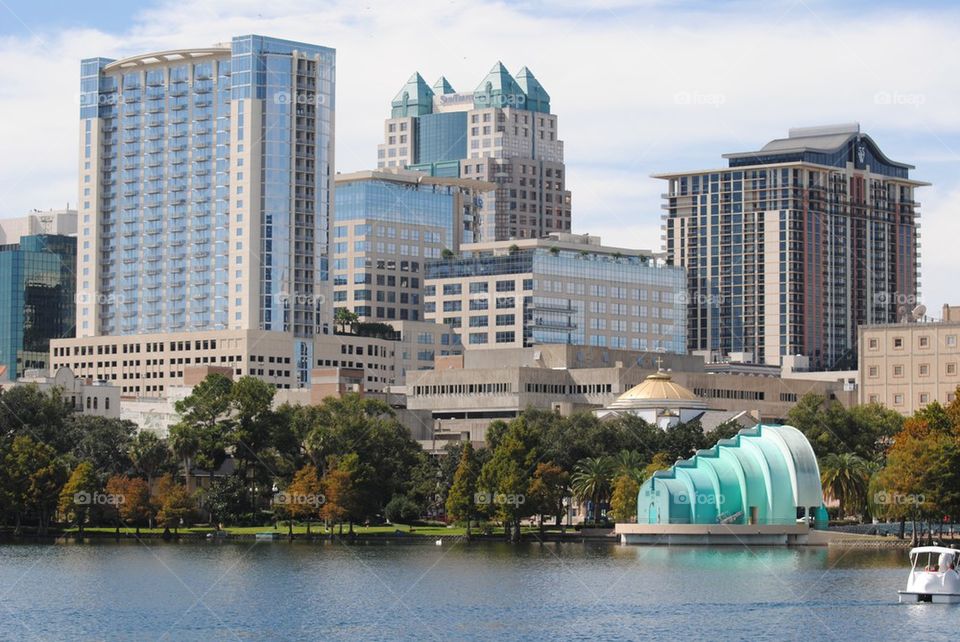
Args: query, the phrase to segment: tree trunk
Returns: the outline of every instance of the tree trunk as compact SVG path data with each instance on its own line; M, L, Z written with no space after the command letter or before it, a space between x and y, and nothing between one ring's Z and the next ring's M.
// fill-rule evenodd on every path
M15 523L14 536L18 537L21 533L22 519L21 511L17 511L16 514Z
M311 523L309 519L309 517L306 522L306 534L308 538L310 537L311 533Z
M466 525L466 539L470 540L471 534L471 516L469 515L467 516Z
M541 542L542 542L544 535L544 518L543 514L539 514L539 533Z
M521 537L520 518L519 516L513 518L511 541L514 543L518 543Z
M288 520L288 536L291 541L294 539L293 526L293 521L291 516Z
M903 540L905 537L905 523L906 519L905 518L901 518L900 522L899 535L899 539Z

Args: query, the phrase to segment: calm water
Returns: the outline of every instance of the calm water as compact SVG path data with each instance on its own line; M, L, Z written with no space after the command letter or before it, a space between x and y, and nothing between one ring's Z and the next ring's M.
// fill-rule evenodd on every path
M905 584L906 564L903 552L842 549L647 548L598 545L413 544L199 543L158 543L0 545L0 639L139 640L379 639L400 640L597 638L602 639L944 639L960 639L960 607L896 604L896 590Z

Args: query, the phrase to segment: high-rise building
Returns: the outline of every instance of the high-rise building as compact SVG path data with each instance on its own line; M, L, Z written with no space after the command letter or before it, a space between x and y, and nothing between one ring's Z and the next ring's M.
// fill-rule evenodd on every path
M384 125L384 143L378 146L378 168L408 168L438 176L478 179L497 184L497 189L483 202L478 239L484 241L541 237L553 232L569 232L571 228L571 196L567 188L562 142L559 138L557 116L550 111L550 97L526 66L514 78L499 61L472 92L458 93L443 76L431 88L417 72L411 77L391 102L391 115Z
M892 323L906 317L916 304L919 284L917 187L929 184L908 177L913 166L888 159L871 138L852 125L791 129L787 138L773 140L758 151L726 154L727 168L656 175L668 182L663 228L668 262L687 268L688 349L708 353L714 361L735 353L777 366L783 356L805 354L815 369L855 369L858 325Z
M599 237L555 233L546 238L471 244L461 248L462 255L428 262L426 266L426 318L456 329L466 349L517 347L558 343L646 351L685 353L686 306L678 295L684 288L684 269L661 264L649 253L601 245Z
M77 326L79 337L177 334L221 330L276 332L289 335L294 367L303 382L309 375L314 335L328 331L333 312L322 303L329 294L328 235L333 196L335 51L330 48L248 34L214 47L144 54L119 60L92 58L81 62L80 204L78 290L81 294Z
M362 321L423 320L422 284L425 261L440 258L444 252L457 252L462 244L474 242L483 198L496 186L481 181L431 176L394 169L336 175L336 203L331 251L331 269L334 291L334 306L357 313Z
M0 245L0 379L14 380L25 375L27 370L39 369L46 370L50 362L50 340L74 336L77 239L69 236L40 234L22 236L16 244Z

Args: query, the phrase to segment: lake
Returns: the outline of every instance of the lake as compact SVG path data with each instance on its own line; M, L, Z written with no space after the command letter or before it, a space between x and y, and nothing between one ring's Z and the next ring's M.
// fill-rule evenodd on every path
M261 542L221 543L122 542L0 545L0 639L141 640L377 639L400 640L595 638L609 640L646 639L957 639L960 635L960 609L954 606L897 604L896 590L904 587L908 570L905 551L840 548L709 548L628 547L605 544L566 544L434 543L369 544Z

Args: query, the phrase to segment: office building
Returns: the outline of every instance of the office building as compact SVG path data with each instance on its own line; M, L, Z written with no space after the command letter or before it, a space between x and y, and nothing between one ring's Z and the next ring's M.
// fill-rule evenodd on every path
M143 54L119 60L92 58L81 62L79 248L78 291L85 294L78 310L78 336L92 340L115 337L150 336L153 343L178 344L194 339L174 335L228 331L274 333L289 338L284 355L302 383L308 380L314 336L329 330L333 312L322 304L329 294L328 239L333 190L335 52L325 47L248 34L214 47Z
M331 253L334 307L347 309L359 315L361 321L423 320L423 267L428 260L441 258L444 252L458 252L461 245L475 241L482 199L496 186L480 181L440 177L393 169L336 175L336 203Z
M17 243L0 246L0 379L16 380L28 370L39 369L46 371L49 365L50 340L74 336L77 239L72 237L50 234L20 236Z
M46 235L77 236L77 211L67 208L58 210L32 210L24 216L20 217L0 220L0 245L9 245L19 243L22 236Z
M557 343L638 350L685 353L686 306L677 295L684 290L684 269L662 264L649 253L601 245L599 237L555 233L546 238L471 244L463 246L461 255L428 262L426 268L426 318L455 328L467 349L515 347Z
M859 330L860 403L880 403L907 416L935 401L945 405L955 402L960 381L960 306L944 306L941 319L934 321L862 326Z
M928 184L910 178L911 165L890 160L871 138L854 125L791 129L787 138L773 140L758 151L726 154L727 168L659 174L668 184L664 199L664 233L668 263L687 268L688 349L721 358L732 353L748 354L759 363L779 365L783 356L805 355L815 370L853 369L856 364L857 326L898 322L916 305L919 283L918 224L919 212L915 189Z
M631 413L665 426L674 421L666 415L675 410L681 420L698 419L706 431L726 420L735 420L748 427L757 421L782 420L800 397L810 392L838 401L848 407L856 402L856 393L847 391L842 381L794 379L790 375L754 374L739 372L711 372L700 356L565 345L545 345L533 347L486 350L465 350L462 356L438 357L436 369L407 374L407 409L431 414L437 440L468 438L482 442L491 421L516 417L527 408L548 409L566 416L576 412L594 412L603 418ZM669 376L671 390L663 391L663 376ZM675 393L682 388L682 402Z
M569 232L571 228L571 196L566 187L566 174L557 116L551 112L549 94L525 66L514 78L499 61L473 91L458 93L443 76L431 88L418 72L411 76L391 103L391 115L384 124L384 143L378 146L378 168L408 168L438 176L457 177L487 181L497 184L496 190L483 201L478 240L491 241L515 238L536 238L555 232Z

